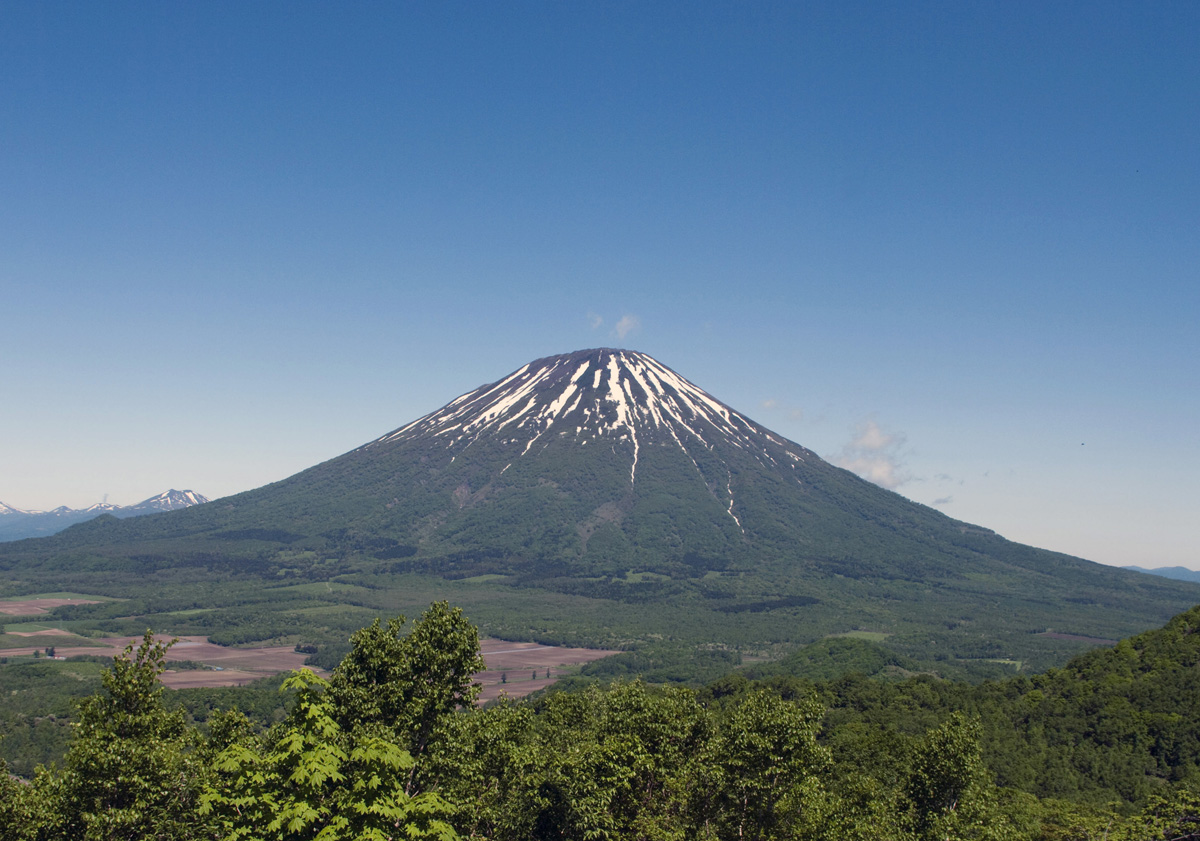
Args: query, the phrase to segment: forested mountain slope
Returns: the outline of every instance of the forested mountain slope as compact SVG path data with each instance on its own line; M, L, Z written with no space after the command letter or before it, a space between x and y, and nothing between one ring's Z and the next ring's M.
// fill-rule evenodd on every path
M1046 797L1063 797L1101 804L1112 801L1136 802L1174 783L1189 780L1200 782L1200 609L1200 605L1171 619L1165 627L1123 640L1111 649L1098 649L1075 657L1066 666L1037 675L972 686L921 678L889 683L852 675L817 685L818 695L828 707L827 725L834 732L848 722L882 731L919 732L943 719L950 711L964 711L979 717L983 728L983 757L999 783Z

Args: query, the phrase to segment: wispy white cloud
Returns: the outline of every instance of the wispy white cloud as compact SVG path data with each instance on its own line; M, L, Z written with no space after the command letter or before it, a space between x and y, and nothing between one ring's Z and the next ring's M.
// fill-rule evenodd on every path
M591 329L595 330L601 327L605 320L599 315L593 312L588 312L587 318Z
M947 505L953 502L954 496L946 496L933 500L932 504L935 506L942 506Z
M788 405L775 398L767 398L760 401L758 409L764 413L771 413L777 417L783 417L790 422L798 422L806 419L806 414L803 408Z
M638 317L630 314L626 314L621 317L613 328L612 333L619 339L625 339L630 333L640 329L641 325Z
M851 471L863 478L885 488L894 489L910 481L912 477L906 470L903 460L903 449L907 438L901 433L886 432L875 420L868 420L858 425L854 437L843 449L840 455L833 460L835 464Z

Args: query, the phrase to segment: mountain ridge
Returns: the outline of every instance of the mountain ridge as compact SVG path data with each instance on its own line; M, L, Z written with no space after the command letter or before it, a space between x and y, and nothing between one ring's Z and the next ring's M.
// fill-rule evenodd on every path
M1200 583L1200 571L1194 570L1180 566L1146 568L1134 565L1122 566L1123 569L1174 579Z
M72 509L66 506L59 506L49 511L20 509L0 502L0 541L9 541L55 534L75 524L106 514L121 518L140 516L147 514L176 510L208 502L208 498L191 490L177 490L173 488L133 505L121 506L105 502L97 503L82 509Z

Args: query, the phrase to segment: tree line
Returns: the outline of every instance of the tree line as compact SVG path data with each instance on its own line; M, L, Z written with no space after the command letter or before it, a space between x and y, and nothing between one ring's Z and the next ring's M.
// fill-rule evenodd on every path
M445 602L434 604L409 628L402 616L355 632L350 652L326 680L305 669L283 681L289 709L283 720L266 727L233 710L214 714L202 731L165 703L160 682L168 647L147 633L140 646L128 648L102 676L102 690L84 700L63 765L41 769L27 782L0 773L0 841L49 841L53 839L320 839L641 839L663 841L690 839L822 839L1130 841L1200 838L1200 788L1193 777L1166 782L1135 804L1112 805L1038 796L1013 785L998 786L982 755L988 730L979 712L927 702L924 728L899 711L888 721L866 689L844 688L840 710L859 705L862 715L831 716L829 686L820 693L804 682L726 679L701 690L626 682L550 694L530 703L501 702L478 708L472 675L482 667L477 630ZM890 700L912 709L915 689ZM1152 668L1176 674L1163 655ZM1077 673L1100 669L1098 662L1085 661Z

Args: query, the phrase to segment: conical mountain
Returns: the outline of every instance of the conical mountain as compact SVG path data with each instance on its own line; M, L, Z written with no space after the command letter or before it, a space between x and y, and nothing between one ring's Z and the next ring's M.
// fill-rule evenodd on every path
M426 560L423 568L444 573L455 565L593 575L624 573L632 567L661 572L772 568L897 578L966 572L967 562L948 546L930 545L982 532L864 481L755 423L649 356L628 350L598 349L539 359L351 452L274 484L192 510L190 518L155 519L156 537L202 532L228 539L273 535L280 541L355 544L383 559L408 555ZM113 538L137 539L150 524L139 523L123 533L105 529ZM883 534L888 548L877 552Z
M828 464L807 449L770 432L647 355L623 350L597 349L537 360L347 455L345 464L329 463L328 471L345 468L344 481L409 516L393 525L393 532L427 555L478 550L552 562L556 568L589 575L621 573L633 567L676 573L679 565L704 569L757 568L777 562L843 572L870 567L873 529L917 542L906 554L924 554L913 574L953 570L955 561L922 551L930 529L958 535L969 529ZM890 577L907 575L894 556L878 572Z
M1055 628L1069 633L1116 638L1160 623L1200 599L1200 587L1130 573L1007 541L984 528L963 523L858 478L754 422L646 354L626 350L594 349L536 360L340 457L263 488L171 513L121 522L107 516L20 550L28 560L46 564L135 558L148 567L223 565L262 575L376 576L372 587L389 587L387 576L404 575L566 595L625 611L660 603L757 640L811 638L815 632L866 630L992 637L1001 625L1020 636ZM983 646L989 657L1010 654Z
M173 488L145 500L135 505L126 507L116 512L117 516L133 516L143 514L177 510L210 502L208 498L191 490L177 490Z
M351 456L358 460L420 465L407 500L393 496L393 505L423 513L406 539L448 550L487 549L553 561L581 572L619 572L633 565L661 568L674 563L709 563L720 567L752 557L754 542L770 538L777 529L757 512L762 486L777 484L804 492L804 463L823 464L812 452L775 436L647 355L629 351L600 349L541 359L363 447Z

